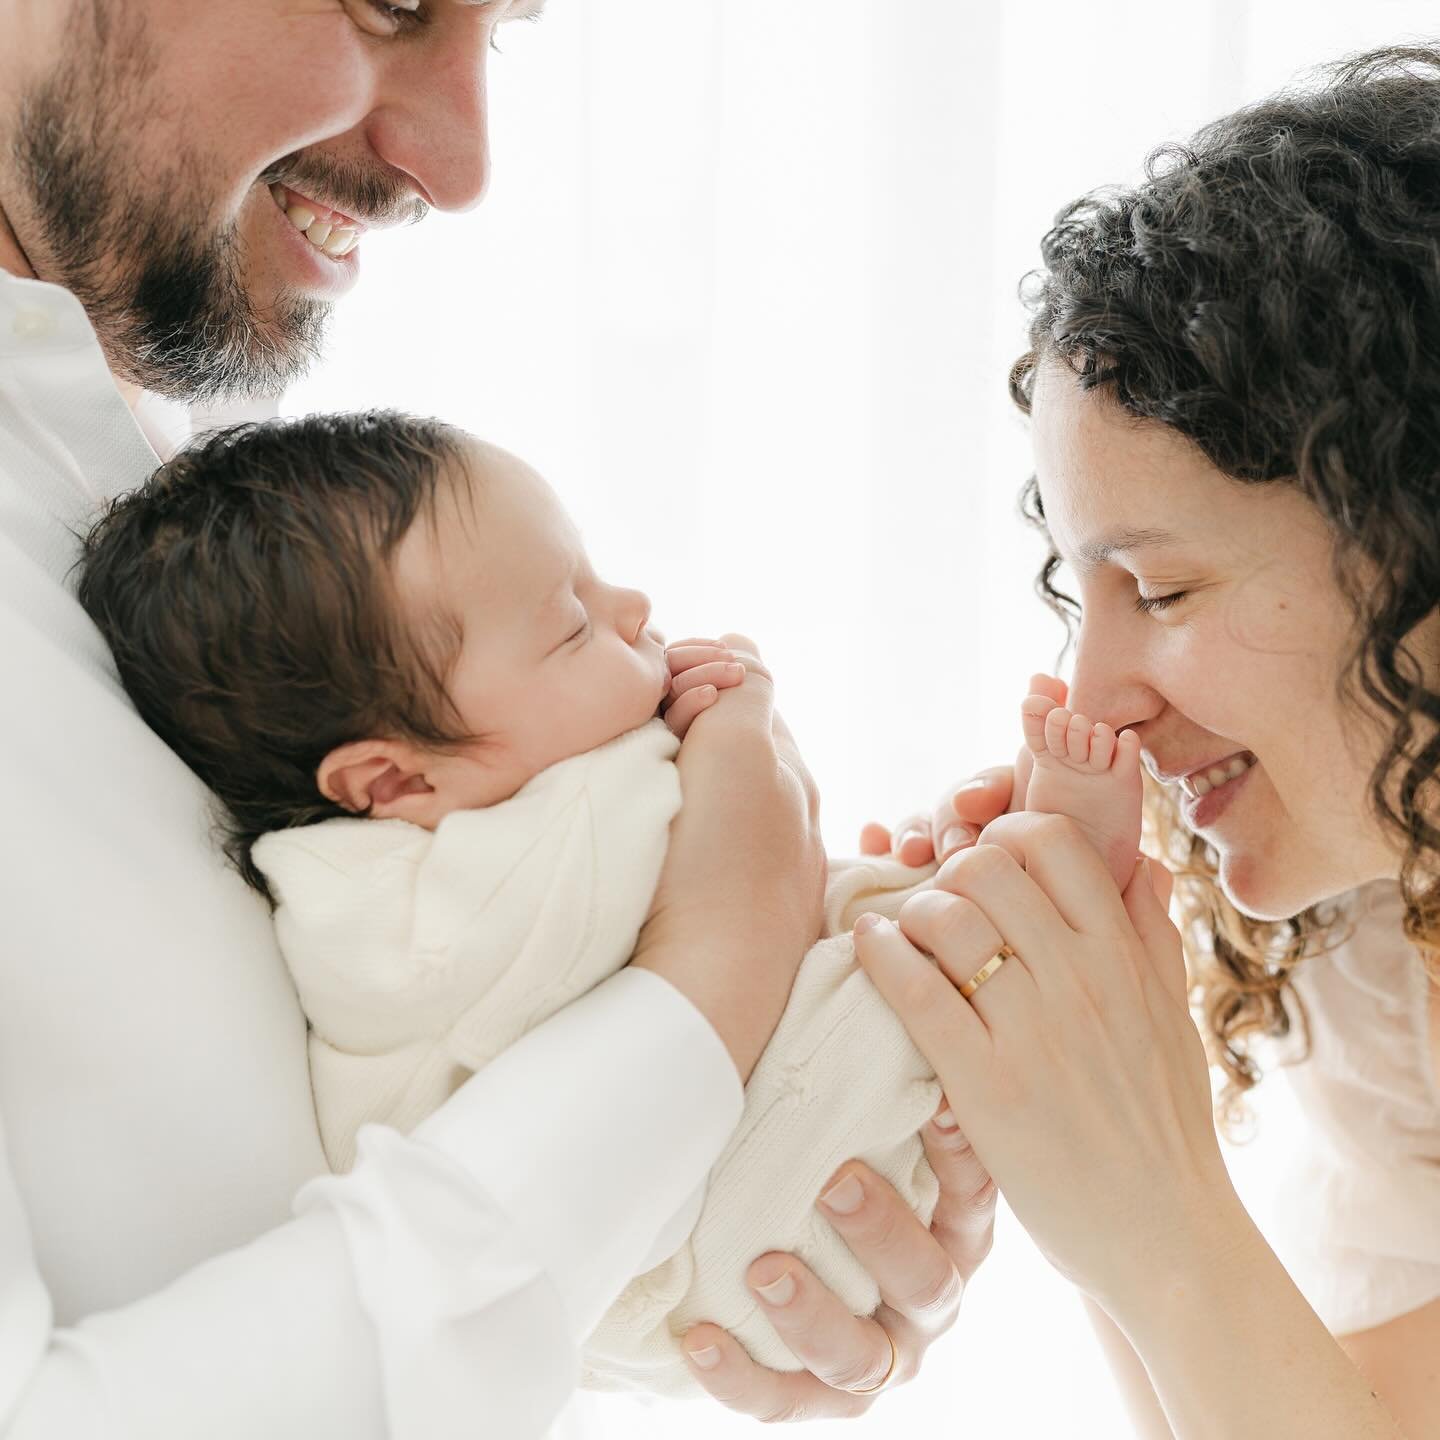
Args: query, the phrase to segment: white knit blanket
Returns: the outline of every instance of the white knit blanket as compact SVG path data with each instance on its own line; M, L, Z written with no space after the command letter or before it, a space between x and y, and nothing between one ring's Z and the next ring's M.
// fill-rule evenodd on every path
M353 1164L356 1131L367 1122L409 1130L500 1050L627 963L651 904L680 797L674 737L655 721L596 750L553 765L501 805L450 814L434 832L396 820L339 819L263 837L254 852L277 897L276 930L310 1023L311 1071L322 1138L333 1169ZM742 1122L711 1173L700 1218L678 1251L629 1285L586 1344L585 1384L596 1389L634 1388L667 1395L699 1393L681 1356L677 1335L701 1319L730 1329L758 1361L778 1369L799 1367L744 1284L744 1270L755 1257L773 1249L798 1254L857 1315L875 1310L878 1290L813 1204L827 1177L855 1155L888 1178L928 1224L938 1190L916 1134L940 1101L933 1073L856 963L847 929L865 908L891 914L930 875L884 860L832 864L824 937L804 957L783 1018L748 1083Z

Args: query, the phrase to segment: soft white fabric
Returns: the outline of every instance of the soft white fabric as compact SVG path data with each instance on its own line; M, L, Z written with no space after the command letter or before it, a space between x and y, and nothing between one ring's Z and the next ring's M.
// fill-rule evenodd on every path
M1276 1206L1275 1247L1305 1296L1334 1334L1372 1328L1440 1297L1440 1102L1428 1029L1428 980L1421 954L1403 937L1400 889L1393 882L1377 882L1350 895L1346 907L1353 930L1338 949L1306 959L1295 972L1295 986L1309 1021L1311 1056L1283 1070L1308 1120Z
M356 1131L368 1120L409 1132L464 1080L565 1004L616 972L632 954L661 872L669 823L681 805L674 735L658 720L605 746L550 767L503 804L451 813L433 832L401 820L340 819L263 836L253 854L277 898L276 931L310 1025L310 1063L322 1138L331 1167L342 1172L353 1164Z
M423 1437L486 1434L524 1440L542 1435L575 1381L579 1340L637 1267L673 1247L676 1228L693 1220L697 1188L740 1114L741 1089L723 1044L692 1006L656 976L627 971L528 1036L436 1113L423 1137L375 1131L352 1175L313 1186L290 1219L295 1192L325 1170L310 1093L303 1019L264 906L224 865L211 842L206 792L140 722L118 687L107 652L65 583L81 530L102 498L139 484L157 460L114 387L81 306L60 289L0 274L0 696L8 790L0 863L0 1433L29 1440Z
M344 1169L369 1119L406 1130L529 1028L626 965L660 876L669 824L680 805L674 738L658 721L548 769L503 803L447 816L433 833L399 820L340 819L267 835L253 852L277 899L276 929L312 1027L312 1077L327 1155ZM744 1284L745 1267L766 1249L798 1253L855 1313L870 1313L879 1301L876 1284L814 1207L824 1180L847 1158L858 1155L886 1176L928 1223L938 1190L916 1133L938 1104L939 1086L925 1061L856 963L848 930L859 907L893 911L929 873L880 860L834 867L827 900L827 937L803 961L787 1009L747 1088L743 1120L713 1173L700 1223L667 1261L635 1281L605 1316L585 1347L587 1385L677 1394L696 1392L676 1337L701 1318L724 1325L764 1364L788 1370L798 1366Z

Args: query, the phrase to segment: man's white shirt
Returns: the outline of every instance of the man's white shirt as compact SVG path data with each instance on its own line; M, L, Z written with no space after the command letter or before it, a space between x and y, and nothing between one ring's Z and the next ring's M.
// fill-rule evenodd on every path
M511 1440L543 1435L575 1384L578 1344L626 1281L686 1234L704 1178L741 1113L740 1082L719 1037L688 1001L656 975L627 969L535 1031L472 1080L413 1136L366 1130L357 1169L343 1178L325 1176L307 1074L304 1022L262 902L225 865L212 839L208 792L137 717L68 581L82 534L106 498L137 486L159 461L116 389L82 308L65 290L0 273L0 724L8 792L0 854L0 1433L8 1437L143 1437L153 1440L490 1436Z

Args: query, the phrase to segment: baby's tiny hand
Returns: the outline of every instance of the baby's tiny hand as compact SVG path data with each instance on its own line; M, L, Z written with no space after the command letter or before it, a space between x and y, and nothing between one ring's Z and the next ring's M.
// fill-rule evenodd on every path
M740 685L745 677L745 666L735 658L734 652L717 641L693 638L667 646L667 658L672 679L670 689L661 704L661 715L677 737L683 740L693 720L716 701L720 690Z

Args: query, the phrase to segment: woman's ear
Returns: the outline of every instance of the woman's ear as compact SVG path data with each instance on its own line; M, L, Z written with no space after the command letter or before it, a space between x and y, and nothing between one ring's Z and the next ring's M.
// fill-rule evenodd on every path
M324 757L316 772L316 783L323 796L353 813L378 818L399 818L433 829L441 816L433 815L435 792L424 773L434 757L408 742L391 740L364 740L340 745Z

